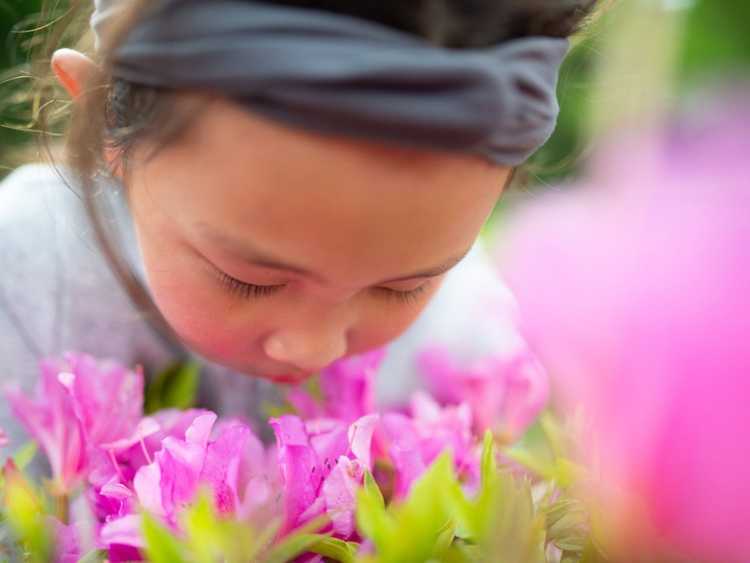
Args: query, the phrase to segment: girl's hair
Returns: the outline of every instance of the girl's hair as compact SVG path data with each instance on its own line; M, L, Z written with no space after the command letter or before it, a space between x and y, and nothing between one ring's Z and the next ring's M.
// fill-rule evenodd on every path
M110 76L109 55L153 0L135 0L117 23L109 29L110 33L96 57L100 70L90 77L83 94L74 104L66 140L66 159L83 191L88 214L102 250L112 269L135 304L155 327L173 343L178 341L113 243L113 233L108 232L95 193L95 178L113 164L120 167L127 179L130 156L134 148L145 140L156 150L178 137L189 125L191 116L197 115L196 107L177 102L180 92L143 86ZM517 38L536 35L566 37L575 33L593 9L598 0L358 0L263 0L270 3L325 10L354 16L373 21L419 36L438 46L458 49L488 46ZM71 0L71 9L63 20L69 24L77 12L81 26L86 27L92 0ZM114 149L118 162L106 164L103 157L104 149ZM48 42L43 60L46 67L55 45ZM45 115L42 111L39 117L45 130ZM51 154L45 143L47 155Z

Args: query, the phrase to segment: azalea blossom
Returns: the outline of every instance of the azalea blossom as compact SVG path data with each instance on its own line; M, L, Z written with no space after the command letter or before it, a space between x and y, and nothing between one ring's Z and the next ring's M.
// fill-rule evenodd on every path
M666 130L637 135L612 146L599 160L588 183L543 199L509 231L504 270L522 305L526 332L550 370L568 404L583 404L590 419L590 431L584 444L595 459L601 481L598 490L613 541L631 561L637 548L652 556L664 547L680 560L746 562L750 548L746 524L750 519L750 452L745 434L750 424L750 298L750 192L747 179L747 133L750 128L750 106L745 95L707 106L698 118L684 120Z
M472 361L462 363L445 347L431 346L422 351L418 358L418 363L432 395L443 404L467 403L472 413L476 432L481 435L486 429L492 429L496 435L504 437L507 442L514 442L537 417L548 401L549 389L547 373L537 359L527 350L519 351L512 355L488 355Z
M386 350L382 348L359 355L353 356L339 360L322 370L318 378L321 396L316 398L299 388L291 389L287 394L287 398L299 415L306 419L323 418L333 418L350 423L365 415L375 412L374 381L377 371L385 356Z
M6 395L13 412L46 453L51 465L57 493L67 495L80 483L87 470L89 458L100 444L125 437L135 428L142 412L143 376L139 371L131 371L112 361L98 361L86 354L66 354L60 359L44 360L41 365L41 377L33 400L17 389L7 390Z
M142 507L174 529L178 529L178 515L193 502L201 486L206 486L213 493L215 505L219 513L240 517L249 513L253 508L269 500L271 496L273 476L264 473L268 467L264 459L264 448L249 426L240 421L226 421L216 424L217 416L213 412L196 410L173 418L169 412L172 424L178 428L187 420L192 420L179 438L172 427L171 434L161 438L160 448L148 456L153 460L138 467L131 482L119 482L117 474L97 490L98 496L111 502L118 509L106 516L100 531L100 542L107 547L113 546L143 548L143 540L140 533L140 518L135 509Z
M333 534L342 539L349 539L355 532L354 521L356 490L361 483L365 470L372 470L371 443L378 416L371 414L360 418L349 425L335 419L315 419L306 423L295 415L286 415L269 421L276 435L279 462L285 499L285 523L282 531L287 532L324 513L331 518Z
M409 407L409 415L391 411L382 416L382 447L387 453L395 469L395 496L401 498L406 496L412 484L438 456L445 449L451 449L458 474L464 478L470 487L475 486L478 476L477 440L472 431L472 411L466 403L454 406L442 407L425 393L418 392L412 397Z

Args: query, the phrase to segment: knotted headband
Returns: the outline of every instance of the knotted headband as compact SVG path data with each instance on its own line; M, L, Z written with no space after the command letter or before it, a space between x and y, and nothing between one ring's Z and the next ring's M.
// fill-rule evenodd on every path
M554 128L559 110L555 92L559 68L569 48L567 39L540 37L519 38L486 48L458 49L439 47L414 35L351 16L317 10L238 0L155 0L112 54L113 76L153 87L204 89L216 91L254 111L287 124L325 133L340 134L400 144L476 154L498 164L514 166L523 162L548 139ZM98 43L125 0L96 0L91 22Z

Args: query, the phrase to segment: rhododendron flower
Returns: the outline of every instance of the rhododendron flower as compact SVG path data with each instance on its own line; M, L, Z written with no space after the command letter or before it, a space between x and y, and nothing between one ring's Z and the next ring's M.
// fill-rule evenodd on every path
M47 360L41 363L41 375L35 399L30 399L18 390L6 390L8 400L15 415L43 448L51 464L55 486L59 494L69 494L86 472L88 460L93 454L91 450L103 443L125 438L135 428L142 411L143 375L139 372L133 372L112 361L99 362L86 354L67 354L61 359Z
M410 404L410 416L400 413L390 412L383 415L382 426L383 447L392 461L396 472L395 493L397 497L405 497L412 484L437 457L445 449L451 449L458 474L464 478L469 486L474 486L478 477L477 443L472 433L472 412L466 403L455 406L442 407L426 394L419 392L412 397Z
M536 418L547 403L549 392L548 376L539 362L527 351L519 352L509 357L505 355L490 355L462 364L446 347L427 347L418 357L419 366L434 397L443 404L456 404L464 402L470 407L474 418L475 430L480 435L488 428L511 442L518 438Z
M279 462L285 498L285 523L282 531L287 532L324 513L331 518L333 534L343 539L351 538L355 531L354 515L355 509L356 489L361 483L365 470L371 470L371 442L378 416L370 414L360 418L349 425L334 419L317 419L305 423L298 416L286 415L269 421L276 435Z
M214 496L215 505L219 513L240 516L249 513L252 508L270 499L270 487L266 481L274 477L262 473L267 469L263 447L248 425L238 421L225 421L216 425L217 415L207 411L190 411L189 417L182 415L171 421L178 427L187 420L192 420L182 436L168 435L162 438L161 447L153 455L153 460L137 469L131 484L118 482L115 476L97 491L101 497L119 503L118 514L112 514L101 528L100 539L105 546L116 544L121 546L142 547L139 516L134 513L135 506L141 506L177 530L179 513L194 501L201 486L207 486Z
M706 108L700 119L688 120L662 133L635 137L606 153L596 168L608 173L594 177L589 184L545 199L510 231L505 270L524 312L527 332L569 402L581 402L591 418L590 444L598 461L605 515L615 520L610 531L633 561L637 546L654 557L657 546L666 545L681 558L700 561L745 562L750 554L750 478L750 449L745 435L750 425L750 298L750 193L746 163L750 112L746 92L740 106L729 100Z
M75 523L67 525L65 525L55 518L48 517L48 522L54 532L55 542L55 563L77 563L81 557L81 550L79 542L79 531L78 527Z
M322 418L334 418L350 424L359 418L375 411L374 378L386 352L384 348L339 360L322 370L318 379L322 396L318 401L300 388L291 389L287 394L287 399L296 409L299 415L307 419Z

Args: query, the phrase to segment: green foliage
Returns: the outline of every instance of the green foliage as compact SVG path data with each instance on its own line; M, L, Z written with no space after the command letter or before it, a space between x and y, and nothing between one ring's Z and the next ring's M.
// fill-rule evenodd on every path
M503 554L503 561L518 563L545 562L544 550L545 546L544 514L535 509L528 480L516 478L509 473L498 469L492 435L488 431L484 439L479 490L473 495L467 494L456 476L450 454L446 452L437 459L422 477L415 482L409 495L403 502L395 502L386 507L374 480L368 474L358 496L357 519L360 533L374 544L376 554L360 559L369 562L393 562L444 561L448 562L495 561L498 554Z
M349 542L331 537L323 537L317 536L317 541L309 547L309 551L319 554L327 558L344 563L354 563L358 548L358 544L354 542Z
M683 88L688 88L703 80L710 79L722 74L732 73L746 78L750 77L750 34L746 25L750 20L750 3L742 0L726 0L719 2L712 0L697 0L687 15L678 64L678 74Z
M449 452L444 452L413 485L408 497L402 502L395 502L386 508L381 494L371 475L366 476L365 485L358 493L357 516L358 527L362 535L370 539L374 544L378 561L397 563L402 562L427 561L439 557L450 545L454 532L448 498L453 487L459 486L453 467L452 457Z
M77 563L105 563L108 559L108 554L106 550L98 549L94 549L89 552L79 559Z
M388 502L373 475L367 471L357 495L356 525L366 547L318 532L330 521L324 516L279 539L280 518L262 510L243 521L220 514L209 489L201 489L196 501L179 513L177 532L164 524L161 520L145 512L141 517L146 559L153 562L200 563L245 563L249 562L276 563L292 561L304 553L317 553L327 560L348 563L389 563L412 562L480 563L498 561L516 563L606 563L606 557L596 541L588 506L574 495L575 485L586 473L568 458L572 452L571 426L558 423L551 415L545 414L517 445L497 451L492 433L484 435L478 487L471 491L458 479L450 450L444 451L414 484L406 498ZM1 540L0 557L15 540L26 562L48 561L53 549L49 528L50 504L10 461L5 470L0 534L12 535ZM20 463L28 463L35 450L26 445L15 454ZM86 555L79 563L91 563L106 559L106 553L94 550ZM501 463L508 459L525 464L528 471L510 470Z
M170 408L185 409L192 407L195 403L200 377L200 365L192 361L181 363L175 363L154 377L145 390L145 401L144 410L147 415L162 409Z
M149 561L153 563L185 563L188 561L186 551L186 546L167 528L162 524L153 516L145 511L142 516L142 529L145 545L145 553Z
M3 526L7 525L8 529L22 548L24 560L33 563L43 563L51 560L54 547L47 520L49 509L43 496L35 487L12 462L7 462L3 472Z
M31 463L38 451L38 447L37 443L33 441L29 441L17 449L12 456L15 466L22 471Z
M142 528L147 559L154 563L174 562L179 563L281 563L292 560L306 552L316 552L345 562L353 561L355 551L353 545L315 532L328 521L324 518L316 519L278 541L279 520L275 518L265 521L260 527L253 521L241 521L223 516L217 512L210 491L204 488L199 494L195 503L181 513L180 520L180 533L172 531L153 516L147 513L142 514Z

